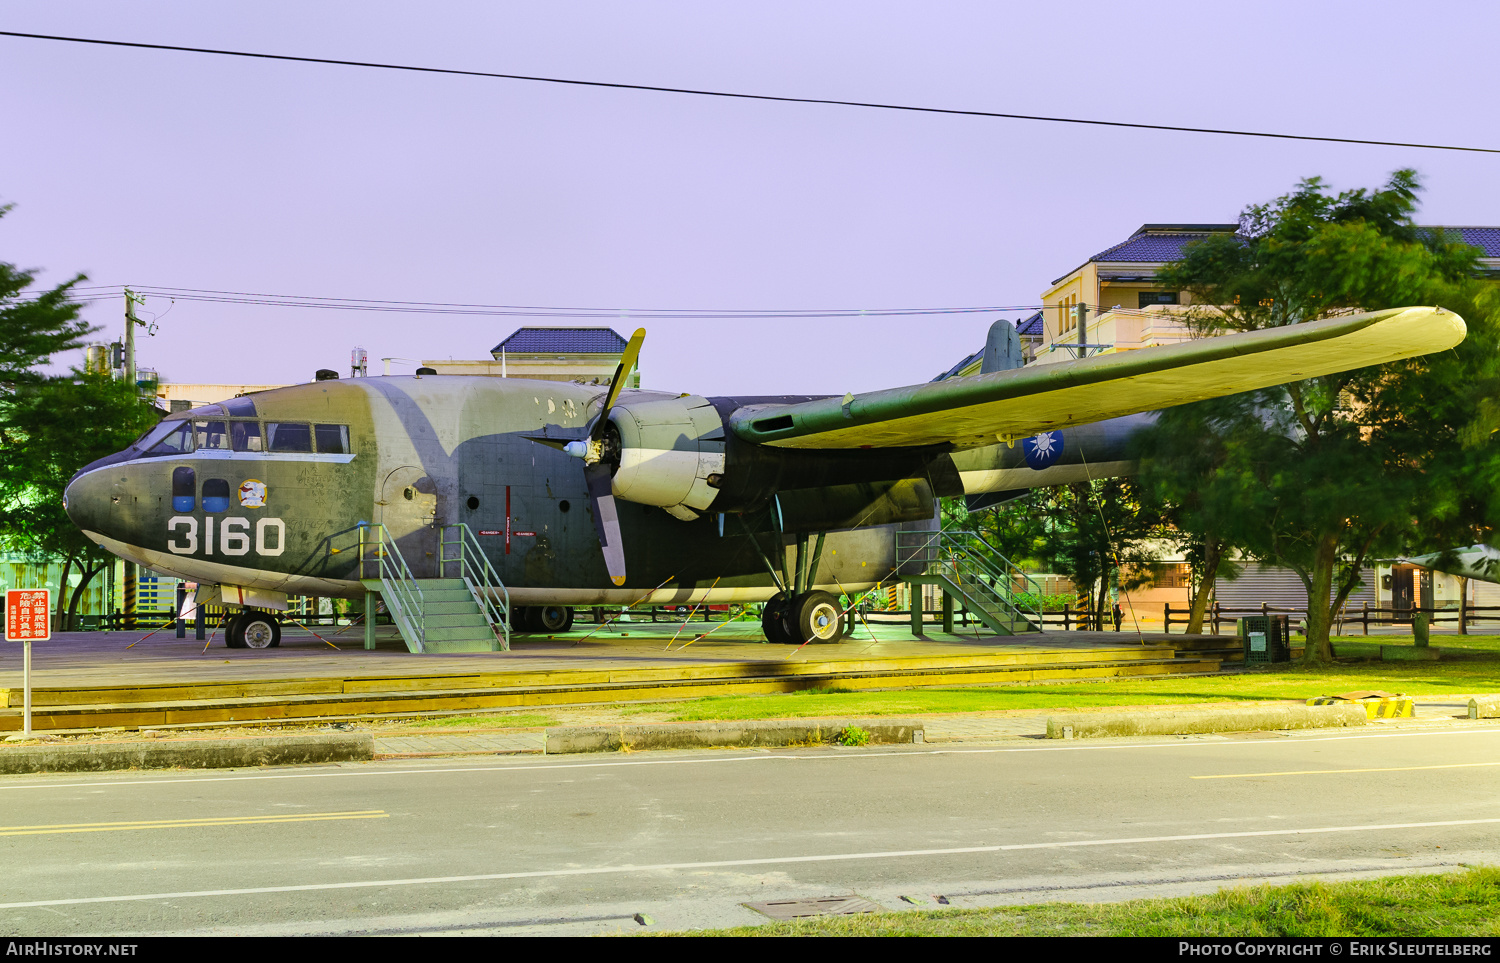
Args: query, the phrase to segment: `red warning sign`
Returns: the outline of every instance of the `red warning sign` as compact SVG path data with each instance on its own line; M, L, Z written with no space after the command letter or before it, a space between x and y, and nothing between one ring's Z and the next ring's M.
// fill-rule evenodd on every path
M5 637L7 641L33 641L50 639L50 589L45 589L6 590L5 621L6 625Z

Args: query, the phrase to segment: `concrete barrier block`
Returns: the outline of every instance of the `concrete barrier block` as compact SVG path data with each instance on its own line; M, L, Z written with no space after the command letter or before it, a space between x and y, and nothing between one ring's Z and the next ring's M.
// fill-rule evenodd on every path
M128 769L191 768L234 768L370 760L375 754L372 734L351 732L234 739L186 739L149 743L19 744L0 747L0 773L11 774L46 772L83 772Z
M776 747L837 743L846 729L857 728L866 733L870 744L910 744L923 741L922 723L905 720L876 720L794 719L790 720L772 720L552 728L546 731L546 753L551 754L609 751L739 747Z
M1201 709L1128 711L1071 714L1048 717L1047 737L1051 739L1167 735L1332 727L1363 725L1367 720L1366 709L1357 702L1336 705L1316 706L1278 704L1272 705L1251 705Z
M1468 719L1483 719L1500 718L1500 695L1480 695L1470 699L1468 706Z

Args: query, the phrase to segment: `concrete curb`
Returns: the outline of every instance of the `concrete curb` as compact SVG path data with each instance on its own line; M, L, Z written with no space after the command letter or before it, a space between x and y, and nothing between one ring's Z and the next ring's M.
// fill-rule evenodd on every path
M1046 738L1053 739L1167 735L1336 727L1364 725L1367 719L1365 706L1357 703L1319 706L1291 705L1263 705L1191 710L1081 713L1048 717Z
M374 757L374 739L370 733L345 733L229 739L182 740L178 741L72 745L20 745L0 747L0 773L13 774L48 772L91 772L126 769L193 768L231 768L370 760Z
M546 754L556 754L605 751L740 747L773 747L809 744L836 743L847 729L858 728L868 734L868 744L908 744L924 742L923 722L908 720L791 719L703 723L551 728L546 731Z
M1487 719L1500 718L1500 695L1479 695L1469 699L1467 719Z

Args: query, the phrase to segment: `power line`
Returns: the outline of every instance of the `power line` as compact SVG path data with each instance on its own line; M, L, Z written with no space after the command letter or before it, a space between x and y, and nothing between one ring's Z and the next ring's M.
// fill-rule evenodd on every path
M909 112L1180 132L1277 139L1487 153L1500 153L1500 149L1229 129L1208 128L997 112L807 97L798 97L599 81L387 63L298 56L291 55L5 31L0 31L0 36L140 49L196 53L223 56L510 80L577 86L775 102L854 107Z
M1039 305L940 306L881 308L742 309L704 308L605 308L566 306L507 305L344 298L182 288L133 284L128 287L138 295L180 301L333 310L401 313L597 320L754 320L965 315L1037 310ZM121 286L102 286L66 298L72 303L84 303L115 299L124 295Z

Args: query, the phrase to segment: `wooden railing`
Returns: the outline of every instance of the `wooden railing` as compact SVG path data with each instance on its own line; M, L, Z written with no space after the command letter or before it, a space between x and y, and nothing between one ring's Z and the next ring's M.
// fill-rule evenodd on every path
M1500 606L1475 606L1462 602L1459 607L1447 608L1416 607L1406 608L1372 606L1364 601L1358 609L1347 606L1334 615L1335 634L1345 627L1360 625L1362 634L1368 635L1370 625L1410 625L1413 615L1426 614L1430 624L1463 622L1464 626L1474 625L1482 621L1491 622L1500 621ZM1307 608L1278 606L1263 603L1258 607L1221 605L1216 602L1206 608L1203 621L1204 628L1211 634L1220 634L1219 627L1223 625L1233 626L1239 618L1277 614L1287 615L1295 619L1306 618ZM1169 631L1172 624L1185 625L1189 622L1190 606L1174 607L1169 603L1163 603L1163 631Z

